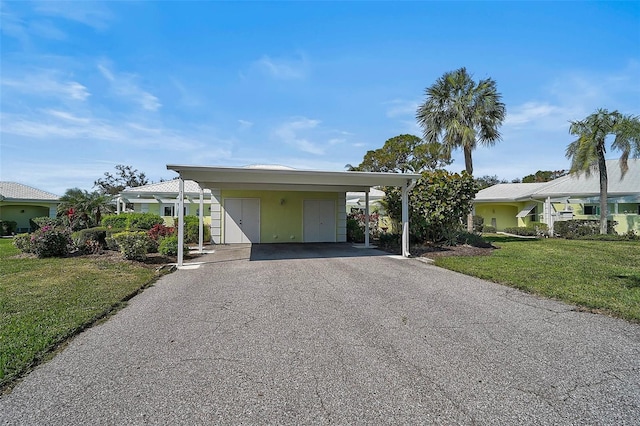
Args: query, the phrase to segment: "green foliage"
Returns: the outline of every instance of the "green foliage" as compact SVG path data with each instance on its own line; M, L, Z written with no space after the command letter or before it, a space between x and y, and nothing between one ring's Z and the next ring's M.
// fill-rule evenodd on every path
M347 215L347 241L351 242L360 243L365 242L365 235L366 215L363 213L351 213ZM370 238L376 239L380 236L379 221L379 213L370 213L369 218L369 224Z
M534 228L540 232L545 232L549 229L547 224L542 222L539 222L533 221L528 224L528 227Z
M127 231L119 233L113 235L113 237L125 259L132 260L144 260L148 252L149 242L150 239L147 233L143 231L137 231L133 232Z
M58 215L66 226L75 231L83 228L87 228L100 225L103 213L113 212L114 207L111 203L112 197L95 191L91 192L77 188L72 188L67 190L61 198L58 207Z
M640 241L640 235L636 234L632 229L626 233L621 235L615 234L605 234L585 235L576 237L575 239L580 240L586 240L609 241Z
M475 178L476 183L479 191L481 190L494 185L502 183L509 183L509 181L505 179L499 179L497 175L490 176L486 175L481 177Z
M386 249L391 249L400 248L402 235L398 233L381 233L378 242L380 246Z
M117 215L111 215L105 216L102 220L102 227L111 228L134 230L132 229L151 230L154 226L165 223L162 217L153 213L147 213L131 212L129 213L124 213Z
M452 151L459 148L464 151L466 172L471 176L473 172L471 152L478 145L492 145L501 138L498 128L502 123L506 114L506 109L494 80L490 78L480 80L476 83L464 67L444 74L431 86L426 89L426 101L418 107L417 116L418 123L423 129L425 142L442 144L442 151L447 159L451 156Z
M164 255L173 256L177 256L178 252L178 237L173 235L172 236L168 236L161 239L158 249L158 252ZM184 254L188 253L188 247L185 245L183 245L183 252Z
M531 174L526 176L522 178L522 183L548 182L568 174L568 170L547 171L543 171L539 170L535 174Z
M53 218L46 216L42 217L37 217L30 219L31 228L36 229L41 228L45 226L56 227L63 226L63 222L61 218L57 217Z
M31 239L30 248L32 253L36 254L39 258L58 257L64 257L68 255L73 245L71 238L68 231L47 226L44 226L31 234Z
M483 231L484 223L484 218L481 216L474 215L473 218L473 231L476 232L481 232ZM476 183L477 185L477 181L476 179Z
M346 224L347 242L360 243L364 242L364 229L359 226L358 221L354 218L348 216Z
M539 235L535 228L531 227L508 227L510 228L505 228L504 232L515 235L524 236L535 236Z
M469 245L474 247L489 248L493 246L490 243L484 240L481 235L474 233L470 233L466 231L461 231L457 233L456 240L457 244L464 244Z
M199 243L199 218L196 216L184 216L184 237L185 243ZM205 242L211 239L209 226L203 225L203 239ZM176 221L177 224L177 218Z
M417 136L408 134L404 134L389 139L384 143L383 147L375 150L371 150L366 153L362 162L357 168L351 168L358 171L381 172L413 172L418 173L424 170L437 168L451 163L450 160L443 158L439 145L435 143L427 143Z
M0 236L3 236L10 235L14 234L17 228L17 222L14 221L0 220Z
M557 236L568 239L572 239L589 235L595 235L601 232L600 222L593 220L583 220L576 219L572 220L554 222L554 234ZM608 234L613 234L616 222L609 220L607 222L607 228Z
M114 197L125 189L135 187L147 185L149 182L144 173L139 171L131 166L127 166L120 164L115 166L116 171L115 176L108 172L104 172L104 178L99 179L94 182L94 186L98 187L99 191L103 194L108 194Z
M484 233L494 233L496 232L496 228L490 225L484 225L482 231Z
M473 178L465 172L461 174L455 174L442 170L424 172L409 196L410 215L409 220L410 225L409 230L411 240L421 242L429 241L436 242L443 241L451 232L460 230L463 220L472 209L471 203L477 191ZM389 215L396 221L400 221L402 208L401 201L401 190L397 188L385 188Z
M24 234L19 234L13 237L13 245L19 250L24 253L33 253L33 248L31 242L31 235L27 233L22 233Z
M96 227L94 228L82 229L82 230L74 232L71 237L76 248L84 253L92 253L94 254L99 253L107 247L106 239L107 235L107 229L103 227Z

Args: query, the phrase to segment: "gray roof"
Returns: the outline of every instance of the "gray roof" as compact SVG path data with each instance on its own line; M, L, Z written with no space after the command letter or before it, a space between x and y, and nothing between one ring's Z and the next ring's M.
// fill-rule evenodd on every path
M45 201L58 201L60 197L57 195L22 184L14 182L6 182L2 181L0 184L0 200L15 200L26 201L30 200Z
M173 194L177 195L179 191L179 182L177 178L173 180L155 183L123 190L121 194L123 195L132 195L143 194L148 195ZM188 194L199 194L200 190L200 186L193 180L184 180L184 192ZM205 189L204 194L210 194L211 190Z
M548 197L555 197L568 196L577 197L598 196L600 191L599 174L595 169L589 176L585 173L567 175L545 183L498 184L480 191L476 194L475 200L480 202L535 199L544 199ZM608 190L608 196L640 195L640 159L629 159L628 164L628 170L622 178L619 160L607 160Z

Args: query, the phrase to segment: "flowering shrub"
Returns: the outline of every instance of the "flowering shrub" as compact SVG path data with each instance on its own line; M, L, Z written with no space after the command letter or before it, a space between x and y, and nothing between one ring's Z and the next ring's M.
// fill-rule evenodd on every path
M347 240L351 242L355 242L359 243L364 242L365 238L364 233L365 233L366 215L362 213L350 213L347 217ZM369 216L369 225L370 235L374 240L380 237L379 221L379 213L371 213Z
M28 233L18 234L18 235L14 236L13 241L13 245L19 250L24 253L34 253L31 244L31 237Z
M146 232L142 231L135 232L124 232L112 235L124 257L129 260L144 260L148 252L149 240L150 239Z
M162 238L168 236L175 235L176 229L173 227L168 227L163 224L156 224L148 231L148 235L154 240L157 241Z
M53 257L63 257L69 254L70 250L73 245L70 234L66 231L46 225L31 234L30 243L31 251L40 258Z

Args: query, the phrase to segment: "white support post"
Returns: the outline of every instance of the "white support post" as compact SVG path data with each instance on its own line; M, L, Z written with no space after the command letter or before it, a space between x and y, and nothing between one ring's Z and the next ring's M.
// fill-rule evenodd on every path
M115 212L119 215L121 212L121 205L122 201L121 197L118 197L116 200L117 212Z
M178 208L179 208L178 215L178 250L177 259L178 267L183 266L183 262L184 254L183 256L184 240L184 181L180 176L179 181Z
M402 187L402 251L402 257L410 257L409 246L409 220L408 197L408 187L406 182Z
M204 214L204 191L201 187L200 189L199 200L199 253L203 253L203 242Z
M367 189L365 193L365 248L369 248L370 246L370 230L369 217L370 213L369 210L369 189Z

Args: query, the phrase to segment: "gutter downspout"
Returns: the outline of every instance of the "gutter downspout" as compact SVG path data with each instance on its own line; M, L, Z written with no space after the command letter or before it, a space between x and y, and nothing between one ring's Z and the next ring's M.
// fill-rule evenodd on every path
M402 188L402 257L410 257L409 246L409 208L408 195L410 191L414 188L418 180L412 179L408 180Z

